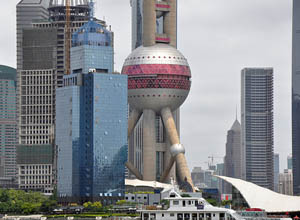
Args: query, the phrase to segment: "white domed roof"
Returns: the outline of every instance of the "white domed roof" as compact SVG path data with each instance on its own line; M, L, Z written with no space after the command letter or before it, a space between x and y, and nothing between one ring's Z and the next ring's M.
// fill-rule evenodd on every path
M124 66L143 64L169 64L180 65L189 66L189 65L186 58L175 48L169 45L160 43L161 44L156 44L153 46L147 47L141 46L136 49L127 57L125 61Z

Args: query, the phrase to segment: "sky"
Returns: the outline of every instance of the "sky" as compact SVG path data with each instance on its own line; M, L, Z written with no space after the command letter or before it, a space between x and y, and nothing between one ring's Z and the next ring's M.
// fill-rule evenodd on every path
M287 165L286 158L291 152L291 67L292 13L292 0L178 0L178 48L188 60L192 71L192 86L189 96L181 108L181 126L180 130L181 140L186 149L186 155L190 169L197 165L207 169L207 162L212 160L207 157L214 156L214 163L221 163L225 154L226 136L236 117L236 108L239 121L240 119L240 86L241 70L245 67L274 67L274 152L280 153L280 170L286 169ZM112 26L115 36L115 70L120 71L124 61L131 51L131 10L129 0L97 0L95 14L97 18L106 20L107 24ZM0 64L16 67L16 26L15 7L19 0L10 0L1 5L0 22Z

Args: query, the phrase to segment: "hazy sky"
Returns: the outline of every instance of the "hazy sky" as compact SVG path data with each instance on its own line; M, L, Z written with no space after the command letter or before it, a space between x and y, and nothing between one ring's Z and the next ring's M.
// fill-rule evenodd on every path
M280 153L280 169L286 168L286 156L291 153L291 38L292 0L178 0L179 4L178 10L178 48L188 59L192 72L192 88L188 98L181 108L181 140L185 147L190 169L194 166L207 167L208 155L214 155L216 162L221 162L224 155L227 130L231 127L235 119L236 105L238 109L238 116L240 120L240 70L245 67L274 67L274 151ZM124 60L131 51L131 11L129 0L97 0L96 11L96 18L105 19L115 33L115 69L120 71ZM0 23L0 64L16 67L15 7L19 0L9 0L1 4Z

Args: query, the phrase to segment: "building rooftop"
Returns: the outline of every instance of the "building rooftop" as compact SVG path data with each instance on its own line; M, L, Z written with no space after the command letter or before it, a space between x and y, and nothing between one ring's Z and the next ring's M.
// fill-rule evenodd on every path
M0 79L7 79L16 81L16 69L13 68L8 66L2 65L0 65Z
M232 126L230 130L237 131L241 131L241 126L240 122L236 119Z
M112 42L112 39L111 32L107 30L105 26L96 22L92 20L90 20L76 31L73 35L72 38L72 46L90 45L93 46L111 46Z

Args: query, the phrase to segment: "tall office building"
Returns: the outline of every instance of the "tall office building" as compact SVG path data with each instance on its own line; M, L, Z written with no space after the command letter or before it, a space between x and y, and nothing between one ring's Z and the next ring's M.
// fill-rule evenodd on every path
M113 70L114 57L113 52L113 33L103 26L92 21L90 21L79 29L73 36L71 52L71 66L72 74L64 77L64 87L57 89L56 118L56 143L58 147L58 195L62 201L71 201L75 202L89 200L97 201L101 200L104 203L110 203L124 197L125 189L125 164L127 157L127 76L118 74L112 74ZM60 124L59 121L64 121L64 124Z
M16 112L16 69L6 66L0 65L0 177L16 178L16 137L17 133Z
M22 55L18 59L21 64L18 70L18 131L17 164L18 182L20 188L27 189L41 190L48 193L52 193L56 180L56 151L54 143L55 133L55 110L56 88L63 86L63 76L66 70L65 37L65 21L66 9L64 1L58 1L52 0L42 4L45 7L49 7L47 15L31 21L31 25L23 26L18 26L22 32L20 44L18 44L18 49ZM71 4L71 31L75 31L89 20L90 9L87 0L79 0ZM22 10L18 9L22 12L16 16L28 15L28 8L24 7L25 1L21 1ZM29 1L32 2L44 2L42 1ZM43 15L47 13L43 11Z
M274 190L275 192L279 192L279 177L280 169L279 164L280 166L279 161L279 155L278 153L274 153L274 160L273 158L274 164Z
M300 195L300 73L300 15L300 2L297 0L293 0L293 14L292 47L292 153L293 161L292 159L293 167L293 185L294 195Z
M226 152L224 164L224 175L230 177L239 178L237 179L242 179L242 157L241 136L241 126L238 120L236 119L233 124L229 131L227 133ZM231 187L230 185L225 183L225 189L226 193L231 193Z
M128 154L128 160L137 168L139 172L142 172L143 166L143 146L144 148L143 139L143 115L142 115L136 126L129 139L129 144L130 146ZM143 45L144 39L143 27L144 23L144 14L143 10L144 6L144 0L131 0L130 2L132 9L132 50L133 50ZM160 115L158 113L155 117L156 137L156 145L158 149L163 149L170 146L170 144L165 133L164 126ZM157 37L158 42L163 42L167 37L167 35L163 33L164 25L164 21L163 16L159 16L156 20L155 26ZM156 179L159 180L161 174L166 165L164 161L167 156L166 156L164 152L160 151L157 156L157 175ZM180 136L180 108L179 108L173 112L173 114L178 132ZM174 33L176 36L173 36L173 41L174 47L177 47L177 31L175 29ZM175 167L173 167L170 176L176 179L175 171ZM160 1L160 5L165 5L166 0ZM162 9L166 12L169 10L167 6L163 6L166 8ZM177 21L177 9L174 15ZM131 176L135 179L134 175Z
M245 179L258 185L273 190L274 186L273 167L273 90L273 68L246 68L242 70L241 77L241 115L242 137L243 165L243 172L246 174Z

